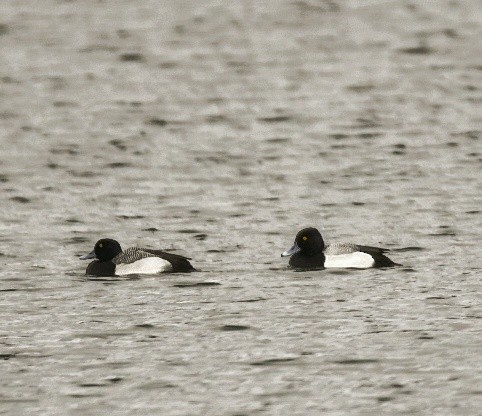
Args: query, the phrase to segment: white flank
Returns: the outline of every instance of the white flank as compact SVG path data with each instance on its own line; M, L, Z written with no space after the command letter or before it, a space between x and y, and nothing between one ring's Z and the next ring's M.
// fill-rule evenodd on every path
M137 274L155 274L163 272L167 272L172 270L172 265L168 261L163 259L159 257L148 257L136 261L132 263L128 264L122 264L116 265L115 274L120 276L124 275Z
M327 255L325 259L324 268L369 268L373 266L375 262L371 255L363 252L359 251L347 254L333 255Z

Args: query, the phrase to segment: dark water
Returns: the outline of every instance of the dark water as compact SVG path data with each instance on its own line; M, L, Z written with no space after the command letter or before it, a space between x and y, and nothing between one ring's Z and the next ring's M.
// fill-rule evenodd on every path
M6 0L0 6L0 123L1 127L0 316L0 414L161 415L368 415L379 414L476 415L481 409L480 237L481 233L481 7L477 1L404 2L260 1L98 2ZM306 224L319 227L328 241L349 241L392 248L391 258L405 267L387 270L292 272L279 254L292 244L295 233ZM139 245L175 250L191 256L199 274L93 279L84 277L85 263L78 260L101 237L117 238L124 246Z

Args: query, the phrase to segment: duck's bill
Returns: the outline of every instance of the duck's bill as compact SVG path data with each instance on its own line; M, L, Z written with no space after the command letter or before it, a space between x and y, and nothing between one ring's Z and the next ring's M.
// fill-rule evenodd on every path
M295 243L292 247L281 254L281 257L285 257L290 256L300 251L301 250L299 246Z
M94 251L90 252L90 253L80 257L81 260L95 259L96 257L95 251Z

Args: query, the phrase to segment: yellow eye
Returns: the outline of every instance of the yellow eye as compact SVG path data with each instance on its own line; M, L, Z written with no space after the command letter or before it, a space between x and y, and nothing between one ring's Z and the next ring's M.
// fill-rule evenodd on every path
M99 247L102 248L103 246L102 242L101 244L100 242Z
M306 236L304 236L302 237L303 241L307 241L308 239L308 237Z

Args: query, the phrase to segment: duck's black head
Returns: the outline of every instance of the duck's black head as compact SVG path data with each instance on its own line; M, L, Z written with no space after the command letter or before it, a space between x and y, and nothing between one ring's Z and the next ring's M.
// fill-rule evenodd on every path
M319 231L316 228L310 227L301 230L297 233L294 244L291 248L283 253L282 257L286 256L290 256L296 253L299 253L306 256L313 256L323 252L325 246L324 241Z
M110 239L99 239L96 243L92 252L80 258L84 260L87 259L97 259L101 262L111 261L112 259L122 252L121 246L116 240Z

